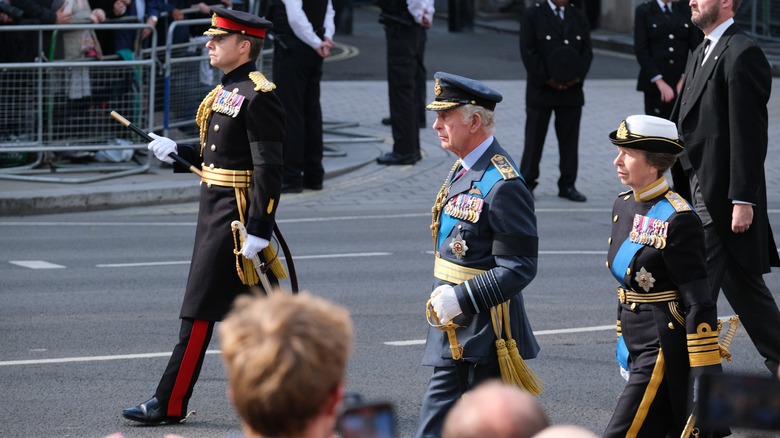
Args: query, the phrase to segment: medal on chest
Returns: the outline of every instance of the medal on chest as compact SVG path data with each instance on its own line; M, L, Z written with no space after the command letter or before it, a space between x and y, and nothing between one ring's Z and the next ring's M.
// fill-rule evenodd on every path
M629 236L631 242L654 247L657 249L663 249L666 245L666 240L668 232L669 223L665 221L642 215L636 214L633 221L632 229Z
M246 97L238 93L238 87L230 91L223 89L219 91L214 100L212 106L212 111L227 115L234 118L237 116L240 111L241 106L245 98Z
M444 209L444 213L457 219L474 223L478 222L484 203L484 199L469 195L470 194L459 194L448 201Z

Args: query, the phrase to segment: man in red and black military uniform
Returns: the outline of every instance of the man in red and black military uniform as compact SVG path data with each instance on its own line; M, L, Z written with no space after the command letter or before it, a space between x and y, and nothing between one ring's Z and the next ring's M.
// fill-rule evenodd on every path
M270 22L251 14L225 9L213 9L212 25L204 34L212 37L207 44L211 64L225 72L221 82L201 103L196 119L200 129L200 145L178 145L171 139L150 134L154 139L149 146L158 159L174 164L169 154L176 153L191 163L201 163L202 179L196 236L187 287L180 315L182 322L179 339L153 397L144 403L121 411L125 418L146 424L177 423L186 418L188 402L199 374L215 322L221 320L230 308L236 296L248 292L257 279L249 259L260 253L262 259L270 261L273 250L269 245L274 226L274 219L281 190L283 165L282 148L285 132L285 115L280 101L272 91L275 87L255 67ZM234 240L231 225L233 221L240 221L245 225L247 236L240 248L241 255L234 254ZM186 172L184 167L175 162L173 171ZM269 274L277 271L272 264Z

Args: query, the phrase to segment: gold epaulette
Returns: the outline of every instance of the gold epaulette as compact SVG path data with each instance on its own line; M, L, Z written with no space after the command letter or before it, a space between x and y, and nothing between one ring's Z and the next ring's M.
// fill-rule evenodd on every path
M719 344L719 330L713 330L708 323L700 323L697 328L697 333L693 334L687 334L687 343L690 366L695 367L720 364L721 360Z
M499 154L497 154L492 157L491 161L493 164L501 174L503 179L505 180L517 178L520 176L516 169L512 166L507 158Z
M276 88L275 84L268 80L261 72L257 71L249 72L249 77L255 84L254 91L270 92Z
M665 197L671 204L677 212L687 211L691 211L692 209L689 203L683 198L675 192L670 190L666 193Z

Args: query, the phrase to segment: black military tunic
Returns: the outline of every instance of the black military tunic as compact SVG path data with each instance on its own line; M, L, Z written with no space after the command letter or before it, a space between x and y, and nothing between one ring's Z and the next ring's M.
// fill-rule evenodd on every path
M610 437L638 436L645 437L680 436L690 412L688 405L692 388L691 369L720 370L716 306L708 293L703 230L700 220L687 202L671 190L663 177L640 192L627 192L620 194L613 207L607 266L621 285L617 315L618 334L622 334L629 353L629 376L627 384L604 435ZM666 210L666 216L655 213Z
M284 112L280 102L273 92L262 91L259 86L264 80L251 62L239 67L224 76L221 84L210 95L200 109L199 114L212 111L201 127L201 150L179 146L179 154L193 163L202 163L204 171L219 169L239 171L253 170L245 210L245 224L248 233L269 240L273 231L274 219L281 189L282 167L282 143L285 132ZM180 317L217 321L225 315L237 295L248 290L237 274L233 237L230 223L241 218L236 188L203 182L201 186L200 203L194 248L186 292Z

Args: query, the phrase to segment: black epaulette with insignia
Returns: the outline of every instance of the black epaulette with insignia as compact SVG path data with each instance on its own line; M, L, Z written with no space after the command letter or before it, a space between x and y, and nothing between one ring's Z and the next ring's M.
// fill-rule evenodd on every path
M693 209L688 202L676 192L670 190L666 193L665 197L671 204L674 208L676 212L690 211Z
M520 176L516 169L512 166L507 158L499 154L497 154L492 157L491 161L496 168L501 174L503 179L506 180L517 178Z

